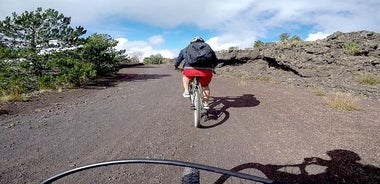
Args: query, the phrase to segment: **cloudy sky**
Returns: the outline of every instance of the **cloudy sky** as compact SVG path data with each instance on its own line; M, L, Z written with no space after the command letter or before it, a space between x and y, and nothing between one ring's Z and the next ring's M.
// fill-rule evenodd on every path
M136 55L140 57L148 56L159 53L165 57L174 58L181 48L185 47L194 36L201 36L216 50L227 49L234 46L241 48L252 47L256 39L265 42L278 41L280 33L287 33L291 36L297 35L306 40L314 40L322 38L336 31L346 32L364 30L380 32L380 0L0 0L0 20L14 12L20 14L25 11L32 11L39 7L52 8L72 18L71 27L80 25L87 29L87 35L94 33L101 33L108 34L119 41L117 48L126 49L129 55Z

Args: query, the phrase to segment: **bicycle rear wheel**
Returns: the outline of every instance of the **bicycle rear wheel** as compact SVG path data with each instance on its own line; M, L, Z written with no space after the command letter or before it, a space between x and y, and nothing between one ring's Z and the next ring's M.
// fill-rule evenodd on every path
M200 94L199 89L194 89L194 125L197 129L198 128L200 127L201 113L201 98Z

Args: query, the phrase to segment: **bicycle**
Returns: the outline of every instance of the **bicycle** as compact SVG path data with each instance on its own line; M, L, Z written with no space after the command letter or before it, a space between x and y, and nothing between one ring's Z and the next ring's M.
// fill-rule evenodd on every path
M276 181L261 177L244 173L233 171L211 166L194 163L174 160L149 159L128 159L126 160L118 160L98 163L87 165L69 170L62 172L51 177L41 182L41 184L49 184L69 175L82 171L99 167L124 164L151 164L166 165L173 166L184 167L184 173L181 180L182 184L200 184L200 175L199 171L206 171L214 173L222 174L223 176L240 178L244 180L251 181L268 184L279 184L283 182Z
M194 125L197 129L198 128L202 125L200 125L201 118L205 115L207 111L204 107L204 106L202 102L203 90L199 82L199 81L201 77L197 76L192 80L190 81L189 85L189 89L191 108L194 112ZM176 70L181 71L183 71L183 68L176 68ZM214 73L216 72L214 71L213 71Z
M190 82L189 87L190 99L192 110L194 110L194 125L197 129L198 128L200 127L200 123L202 116L204 116L207 111L204 107L202 100L203 91L201 85L200 87L199 78L201 77L194 77L194 79Z

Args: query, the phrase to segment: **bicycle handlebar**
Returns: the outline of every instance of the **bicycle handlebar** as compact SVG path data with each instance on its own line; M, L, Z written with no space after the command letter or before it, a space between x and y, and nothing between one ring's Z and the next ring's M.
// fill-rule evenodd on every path
M208 171L216 173L223 174L248 180L260 182L265 183L277 183L272 180L251 175L243 173L237 172L232 171L215 167L209 166L194 163L172 160L150 159L128 159L126 160L119 160L104 162L97 163L84 166L73 169L63 172L44 180L41 184L46 184L51 183L61 178L74 173L77 172L93 168L112 165L125 164L155 164L168 165L193 168L201 170Z

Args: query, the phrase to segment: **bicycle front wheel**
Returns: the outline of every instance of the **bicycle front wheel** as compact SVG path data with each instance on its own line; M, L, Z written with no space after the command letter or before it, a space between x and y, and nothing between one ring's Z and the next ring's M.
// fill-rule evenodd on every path
M194 125L197 129L198 128L200 127L201 113L201 98L200 94L201 95L198 89L197 89L195 90L194 91Z

